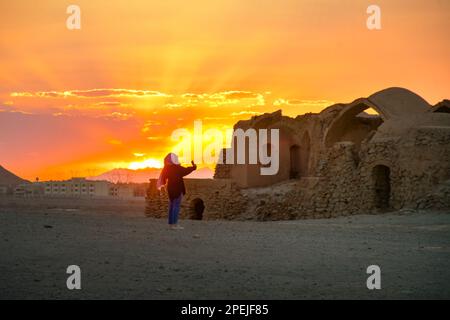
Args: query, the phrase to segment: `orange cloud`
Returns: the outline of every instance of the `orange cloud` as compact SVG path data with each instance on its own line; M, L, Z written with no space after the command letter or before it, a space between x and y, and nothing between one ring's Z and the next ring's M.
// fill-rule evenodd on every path
M169 96L160 92L154 91L142 90L120 89L91 89L89 90L83 90L61 91L37 92L16 92L10 93L11 97L28 97L51 98L64 98L73 97L84 98L127 97L141 98L158 97L169 97Z

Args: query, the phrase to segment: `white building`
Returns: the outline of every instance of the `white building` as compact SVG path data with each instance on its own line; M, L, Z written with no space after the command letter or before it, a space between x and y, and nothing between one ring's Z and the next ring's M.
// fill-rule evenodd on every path
M29 183L21 184L15 187L14 190L14 195L18 197L36 197L43 196L44 194L44 187L43 183L35 182L37 183Z
M114 197L121 198L130 198L134 197L134 189L132 185L128 184L123 184L119 183L111 186L110 191L110 195Z
M73 179L62 181L50 181L44 182L45 188L43 193L47 196L57 196L80 197L107 197L112 196L111 192L111 188L113 184L107 181L95 181L87 180L84 178L71 178Z
M100 198L104 197L123 198L128 198L133 197L134 193L133 185L127 184L114 184L110 182L102 180L103 181L88 180L84 178L71 178L73 179L62 181L51 181L43 182L44 188L44 196L67 197L81 197Z

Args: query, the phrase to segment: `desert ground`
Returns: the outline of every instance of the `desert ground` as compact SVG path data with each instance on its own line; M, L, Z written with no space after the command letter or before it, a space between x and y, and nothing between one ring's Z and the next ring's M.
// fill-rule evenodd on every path
M450 214L446 212L428 212L407 211L373 215L360 215L331 219L263 222L241 221L182 221L185 231L168 230L165 220L152 219L144 216L142 202L104 202L67 200L50 202L0 198L0 299L415 299L450 299ZM66 286L66 268L70 265L80 265L82 289L70 291ZM368 290L366 286L366 267L377 264L381 269L381 290Z

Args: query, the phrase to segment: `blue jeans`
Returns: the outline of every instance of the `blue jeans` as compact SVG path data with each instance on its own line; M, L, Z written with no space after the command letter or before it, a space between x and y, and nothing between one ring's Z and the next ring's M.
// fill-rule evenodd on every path
M182 193L178 198L171 200L169 200L169 213L168 222L170 225L179 223L178 222L178 217L181 205L182 197Z

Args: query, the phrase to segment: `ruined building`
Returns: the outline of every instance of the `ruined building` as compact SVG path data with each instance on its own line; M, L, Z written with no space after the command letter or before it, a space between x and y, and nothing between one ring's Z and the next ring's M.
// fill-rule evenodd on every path
M294 118L283 116L281 110L236 123L234 129L279 129L280 137L279 151L280 163L278 174L271 176L260 176L260 164L217 164L214 179L197 180L186 179L187 195L183 202L182 216L200 219L249 219L258 220L322 218L361 213L373 213L404 209L450 209L450 125L449 100L445 100L433 107L417 94L403 88L389 88L348 104L335 104L316 114L306 114ZM153 183L147 197L147 215L155 217L165 217L167 213L167 199L165 194L158 192ZM376 115L365 113L366 109L376 110Z

